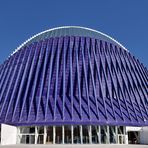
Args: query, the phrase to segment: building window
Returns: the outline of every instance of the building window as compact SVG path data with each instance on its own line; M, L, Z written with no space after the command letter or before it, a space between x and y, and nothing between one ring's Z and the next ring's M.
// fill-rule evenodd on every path
M37 127L37 135L38 133L37 138L37 144L44 144L44 127Z
M83 142L84 144L88 144L89 142L89 126L84 126L86 125L82 126L83 131L82 129L83 133Z
M78 144L82 143L81 142L80 133L80 126L78 124L77 126L73 126L74 139L73 143Z
M46 140L46 144L52 144L53 142L53 127L52 126L48 126L46 129L47 135Z
M35 144L35 135L26 134L28 135L23 135L20 137L21 139L20 143L23 144Z
M118 143L120 144L124 144L125 143L124 139L125 139L124 131L124 127L122 126L118 126Z
M23 134L35 134L35 127L20 127L20 133Z
M110 126L109 129L110 142L111 144L115 144L116 142L116 136L117 136L115 132L116 132L115 126Z
M107 126L101 126L101 143L104 144L108 143L107 140Z
M64 141L65 144L69 144L72 143L71 130L71 126L64 126L64 131L65 129L64 134L65 132Z
M22 144L35 144L35 127L20 127L20 133L18 137L18 141Z
M92 125L92 143L95 144L99 143L99 126L96 126Z
M61 144L62 142L62 126L57 126L56 128L55 141L56 144Z

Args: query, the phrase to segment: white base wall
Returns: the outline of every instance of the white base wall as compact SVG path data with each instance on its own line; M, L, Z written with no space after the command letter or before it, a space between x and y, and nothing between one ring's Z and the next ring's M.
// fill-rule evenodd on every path
M16 144L17 140L17 127L4 124L1 124L1 145L5 145Z
M148 144L148 126L144 127L143 126L140 134L140 140L141 144Z

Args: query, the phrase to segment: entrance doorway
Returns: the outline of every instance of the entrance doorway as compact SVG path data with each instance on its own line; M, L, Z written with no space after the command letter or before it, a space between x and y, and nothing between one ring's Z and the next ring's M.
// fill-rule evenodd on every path
M140 135L139 137L140 133L141 132L135 131L129 131L128 134L128 143L131 144L139 144L140 142Z

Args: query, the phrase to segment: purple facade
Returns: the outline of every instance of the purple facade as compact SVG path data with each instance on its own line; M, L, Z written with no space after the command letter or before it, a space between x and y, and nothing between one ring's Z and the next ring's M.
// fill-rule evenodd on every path
M144 126L148 125L148 91L147 87L148 81L148 70L133 56L127 51L119 46L112 43L90 37L76 36L62 36L60 37L53 37L35 42L23 47L11 56L0 67L0 123L4 123L14 125L60 125L77 124L81 125L85 124L90 125L123 125Z

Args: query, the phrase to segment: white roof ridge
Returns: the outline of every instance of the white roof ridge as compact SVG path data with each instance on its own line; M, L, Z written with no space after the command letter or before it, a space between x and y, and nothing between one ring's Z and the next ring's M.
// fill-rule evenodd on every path
M106 34L96 30L85 27L77 26L63 26L61 27L57 27L43 31L31 37L20 45L20 46L17 47L11 55L12 55L22 48L23 46L33 39L45 33L56 30L60 29L69 28L76 28L83 29L97 33L102 35L113 41L123 48L124 50L128 51L123 45L113 38Z

